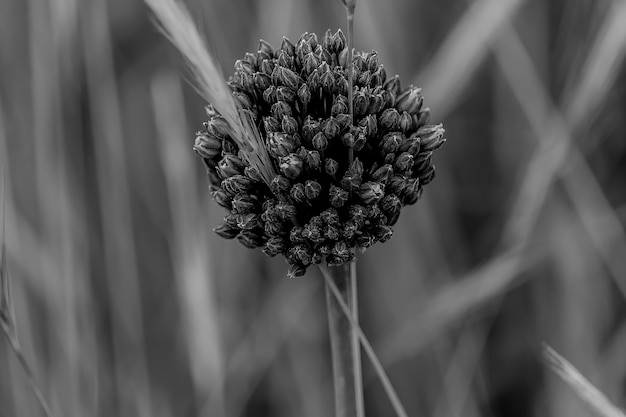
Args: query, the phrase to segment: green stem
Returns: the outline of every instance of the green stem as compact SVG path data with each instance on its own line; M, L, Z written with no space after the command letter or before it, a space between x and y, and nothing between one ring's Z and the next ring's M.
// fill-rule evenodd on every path
M329 324L329 332L333 373L335 400L335 417L353 417L357 415L357 401L354 370L355 362L353 345L355 340L352 327L349 319L344 313L328 282L326 282L326 299ZM343 300L347 300L351 304L353 288L351 284L350 265L342 266L328 268L332 282L338 290Z

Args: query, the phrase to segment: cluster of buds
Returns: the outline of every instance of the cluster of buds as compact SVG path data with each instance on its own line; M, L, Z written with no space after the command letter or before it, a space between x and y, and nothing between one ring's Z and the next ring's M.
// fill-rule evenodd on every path
M420 89L412 86L402 89L398 76L388 78L375 53L355 53L350 66L346 40L341 30L334 33L327 31L320 43L315 34L304 33L295 45L285 37L277 50L262 40L257 53L249 53L235 63L235 72L228 83L240 108L251 115L265 143L272 173L270 182L247 162L232 138L232 130L224 118L211 107L207 107L208 120L197 134L194 149L207 168L214 200L228 211L223 223L214 230L223 238L236 238L248 248L260 247L269 256L283 254L290 265L289 276L301 276L310 265L326 262L331 266L344 264L353 260L353 247L365 248L390 238L403 206L415 203L435 174L431 154L445 142L443 125L429 125L429 109L424 107ZM349 66L353 74L352 117L349 104Z

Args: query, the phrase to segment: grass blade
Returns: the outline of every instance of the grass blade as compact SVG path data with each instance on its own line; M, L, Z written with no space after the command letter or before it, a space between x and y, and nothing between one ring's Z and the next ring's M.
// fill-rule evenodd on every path
M376 373L382 384L395 412L398 417L409 417L406 412L381 363L367 338L350 313L350 309L346 302L343 298L333 279L328 267L321 265L320 269L323 275L328 288L332 293L343 313L349 321L354 331L357 332L360 342L364 349L374 368Z
M543 357L552 370L568 384L580 398L588 404L599 416L606 417L626 417L623 411L611 403L605 395L594 386L570 363L553 349L549 345L545 344L543 350Z

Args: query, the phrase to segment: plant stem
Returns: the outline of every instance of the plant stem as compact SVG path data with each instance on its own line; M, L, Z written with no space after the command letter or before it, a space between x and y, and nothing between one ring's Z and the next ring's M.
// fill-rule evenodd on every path
M329 326L335 398L335 417L353 417L357 415L357 399L354 368L355 366L354 349L353 345L355 340L352 327L349 319L344 313L327 282L326 283L326 298ZM351 282L350 265L328 268L332 280L339 292L343 300L347 300L351 304L353 288Z

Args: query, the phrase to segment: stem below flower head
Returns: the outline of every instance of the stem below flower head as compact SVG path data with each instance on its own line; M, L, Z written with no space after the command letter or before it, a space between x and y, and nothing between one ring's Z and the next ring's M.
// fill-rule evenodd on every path
M329 334L331 347L335 400L335 417L352 417L357 415L357 390L355 382L355 372L354 341L353 330L349 319L344 313L338 301L333 294L327 282L326 287L326 298L329 326ZM332 281L339 290L342 298L350 304L352 303L354 289L351 283L350 264L328 268Z

